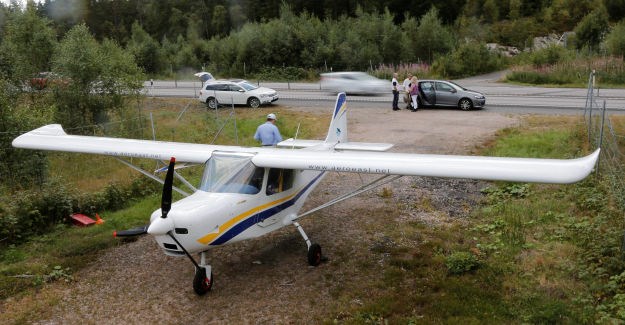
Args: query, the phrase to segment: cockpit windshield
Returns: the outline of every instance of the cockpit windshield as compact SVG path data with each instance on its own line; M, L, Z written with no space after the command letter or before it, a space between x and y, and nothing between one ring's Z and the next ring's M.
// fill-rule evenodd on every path
M264 168L259 168L252 164L251 160L254 155L248 154L243 154L223 153L213 152L211 158L206 162L204 174L201 181L200 190L208 192L223 193L257 194L261 190L264 174Z

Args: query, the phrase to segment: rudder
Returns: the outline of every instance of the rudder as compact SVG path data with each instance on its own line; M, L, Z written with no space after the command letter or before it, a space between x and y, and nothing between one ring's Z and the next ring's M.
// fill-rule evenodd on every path
M336 103L333 112L332 121L331 121L327 136L325 141L331 143L343 143L348 141L347 132L347 109L346 94L342 92L337 95Z

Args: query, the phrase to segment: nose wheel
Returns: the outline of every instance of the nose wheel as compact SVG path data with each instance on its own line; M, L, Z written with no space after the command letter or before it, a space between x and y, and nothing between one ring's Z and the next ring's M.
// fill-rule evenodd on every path
M195 272L193 283L193 288L196 294L201 296L205 294L211 290L214 280L210 266L206 267L196 267Z

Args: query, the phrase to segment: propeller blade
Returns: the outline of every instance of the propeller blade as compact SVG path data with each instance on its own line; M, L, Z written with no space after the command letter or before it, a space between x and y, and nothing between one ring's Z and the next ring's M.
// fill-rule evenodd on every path
M113 237L129 237L142 235L147 233L147 228L148 230L149 225L144 225L146 226L142 226L126 230L118 231L114 231L113 233Z
M171 157L170 162L165 179L164 184L162 196L161 206L162 214L161 218L166 218L168 213L171 209L172 197L172 192L174 172L175 162L175 157Z

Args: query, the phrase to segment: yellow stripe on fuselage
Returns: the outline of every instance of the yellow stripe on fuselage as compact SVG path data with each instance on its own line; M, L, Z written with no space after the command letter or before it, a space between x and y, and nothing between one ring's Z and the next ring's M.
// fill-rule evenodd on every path
M205 245L209 244L232 227L244 219L258 212L288 200L295 196L298 192L284 198L261 205L251 209L229 220L220 226L217 232L213 232L206 235L198 239L197 241Z

